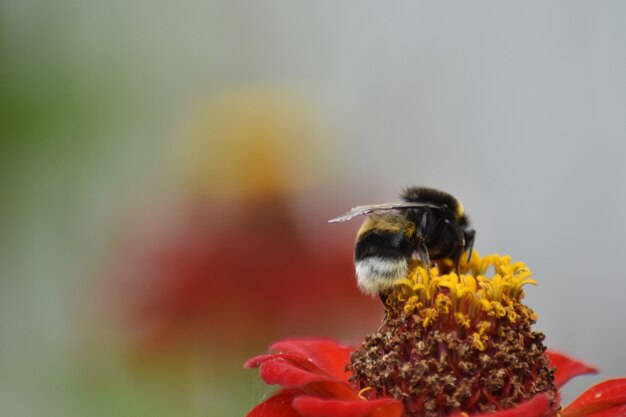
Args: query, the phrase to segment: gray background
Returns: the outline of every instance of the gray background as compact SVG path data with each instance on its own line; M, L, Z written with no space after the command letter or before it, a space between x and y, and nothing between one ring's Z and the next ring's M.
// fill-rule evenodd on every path
M316 108L330 133L324 145L329 151L310 194L327 199L338 212L357 204L394 200L402 186L419 183L447 190L461 199L477 230L476 248L483 253L507 253L529 265L541 285L527 289L527 301L541 316L537 327L547 334L547 344L598 366L603 374L574 381L565 388L565 404L593 382L626 375L624 318L626 286L623 261L626 248L626 75L626 4L618 1L568 2L298 2L288 1L238 2L92 1L41 3L21 0L2 3L6 82L54 104L65 104L67 125L49 124L34 134L41 140L2 161L8 196L5 205L0 322L5 381L0 381L2 404L28 415L41 411L36 398L50 398L46 388L64 361L72 361L72 327L67 320L67 306L76 286L85 285L84 272L96 259L112 215L148 185L158 183L180 109L198 93L249 85L294 90ZM55 90L56 83L75 92L77 99L69 104ZM315 209L315 199L303 198L294 203L304 211ZM339 213L315 213L319 221ZM19 136L5 138L19 143Z

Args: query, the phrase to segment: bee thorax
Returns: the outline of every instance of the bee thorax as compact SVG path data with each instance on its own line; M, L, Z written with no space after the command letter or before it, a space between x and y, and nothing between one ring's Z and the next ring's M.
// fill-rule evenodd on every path
M403 258L379 257L369 257L355 261L355 265L358 287L365 293L369 295L376 295L381 291L391 288L396 280L405 276L408 272L408 261Z

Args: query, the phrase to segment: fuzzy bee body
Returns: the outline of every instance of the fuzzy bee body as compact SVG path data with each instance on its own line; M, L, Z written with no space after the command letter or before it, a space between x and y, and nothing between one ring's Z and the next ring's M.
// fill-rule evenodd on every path
M463 253L467 250L470 258L474 239L475 231L469 228L469 221L459 201L449 194L435 189L420 187L409 187L402 194L403 203L393 203L356 207L351 212L330 221L342 221L347 220L359 214L369 214L357 234L354 259L358 285L364 293L373 295L381 293L393 286L394 281L407 275L411 259L420 259L425 266L430 266L431 260L451 259L456 268Z

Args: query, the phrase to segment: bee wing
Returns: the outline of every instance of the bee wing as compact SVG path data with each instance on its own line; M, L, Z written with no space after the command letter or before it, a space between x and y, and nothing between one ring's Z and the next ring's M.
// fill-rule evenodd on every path
M329 220L329 223L340 222L347 221L359 215L380 211L386 211L403 208L430 208L437 209L441 206L426 203L406 202L402 202L398 203L387 203L357 206L353 208L347 213Z

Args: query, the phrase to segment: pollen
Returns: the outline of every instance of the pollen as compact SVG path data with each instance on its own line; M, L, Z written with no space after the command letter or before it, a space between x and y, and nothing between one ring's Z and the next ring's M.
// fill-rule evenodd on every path
M478 333L473 333L472 336L473 347L480 351L484 351L485 349L485 345L481 339L482 339L481 335Z
M538 285L523 262L512 262L509 256L493 255L481 257L475 251L470 262L461 261L458 270L445 261L427 269L418 261L413 262L406 277L397 280L393 289L386 299L384 323L376 333L367 337L361 347L354 352L351 358L352 382L357 388L367 390L367 397L390 396L403 402L407 417L440 417L463 412L471 414L500 410L521 402L540 392L546 393L553 401L555 415L558 409L558 402L552 369L544 353L543 334L531 330L531 326L537 321L537 315L522 302L526 285Z

